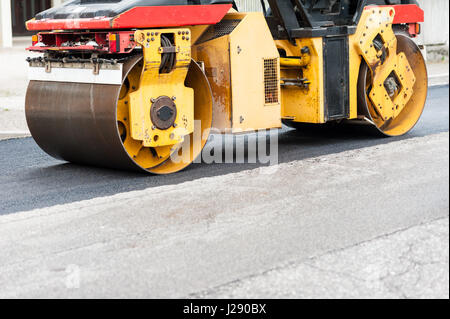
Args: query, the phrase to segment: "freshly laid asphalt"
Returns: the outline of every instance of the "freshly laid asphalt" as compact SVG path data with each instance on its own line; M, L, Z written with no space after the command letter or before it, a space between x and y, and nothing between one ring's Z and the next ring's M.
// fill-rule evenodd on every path
M8 214L116 194L136 190L140 190L163 185L172 185L205 177L218 176L255 168L264 164L195 164L185 171L176 174L164 176L156 176L97 168L80 166L56 160L45 154L35 143L32 138L23 138L0 141L0 215ZM449 103L448 86L430 88L426 108L421 119L413 131L405 136L397 138L383 138L354 127L331 129L298 131L287 129L279 130L279 162L284 163L292 161L388 143L395 141L445 132L449 131Z

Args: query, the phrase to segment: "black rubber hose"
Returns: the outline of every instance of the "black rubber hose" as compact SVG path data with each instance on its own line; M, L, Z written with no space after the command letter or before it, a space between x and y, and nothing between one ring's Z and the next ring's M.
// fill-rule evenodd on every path
M170 73L173 69L175 65L176 57L176 53L163 53L162 56L161 64L160 69L160 73ZM173 46L170 40L165 36L161 36L161 46L164 47L171 47Z

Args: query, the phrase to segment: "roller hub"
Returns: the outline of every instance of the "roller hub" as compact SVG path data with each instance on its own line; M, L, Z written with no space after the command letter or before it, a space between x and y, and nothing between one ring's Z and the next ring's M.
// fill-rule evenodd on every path
M153 101L151 108L151 119L156 128L162 130L166 130L173 126L174 126L177 115L177 108L173 98L172 99L166 96L162 96Z

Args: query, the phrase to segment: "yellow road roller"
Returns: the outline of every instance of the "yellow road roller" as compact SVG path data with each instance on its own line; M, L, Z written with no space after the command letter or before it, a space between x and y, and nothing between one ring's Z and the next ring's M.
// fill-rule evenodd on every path
M414 0L261 0L262 12L240 12L232 0L71 0L41 13L27 23L27 30L35 31L29 51L42 53L28 58L30 81L26 97L26 115L29 128L37 144L52 157L75 163L161 174L174 173L187 167L200 155L213 127L215 132L236 134L281 128L283 123L293 128L306 123L315 124L349 121L362 121L368 123L387 136L400 136L411 130L420 118L427 95L427 70L421 51L412 39L420 33L420 23L424 21L424 13Z

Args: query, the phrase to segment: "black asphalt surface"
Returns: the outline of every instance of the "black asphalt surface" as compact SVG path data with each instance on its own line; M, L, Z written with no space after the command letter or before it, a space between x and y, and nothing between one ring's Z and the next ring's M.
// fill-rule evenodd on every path
M0 215L41 208L125 192L144 189L157 186L180 183L204 177L216 176L256 168L264 164L194 164L184 171L173 175L157 176L80 166L55 160L44 153L31 138L0 141ZM398 140L424 136L449 131L449 86L430 88L426 109L419 123L408 135L397 138L384 138L355 126L336 128L299 130L284 129L279 132L279 162L281 163L387 143Z

